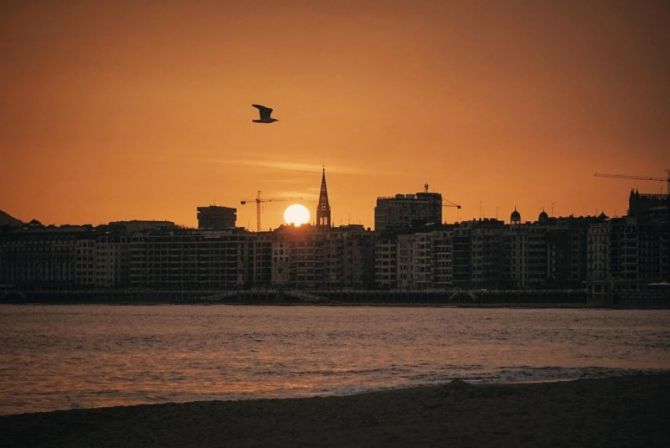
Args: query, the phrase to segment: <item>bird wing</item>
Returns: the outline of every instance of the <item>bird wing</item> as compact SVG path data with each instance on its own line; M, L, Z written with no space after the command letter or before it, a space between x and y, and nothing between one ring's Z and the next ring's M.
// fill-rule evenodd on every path
M251 105L259 110L261 120L268 120L271 118L271 114L273 110L274 109L261 105L257 104L253 104Z

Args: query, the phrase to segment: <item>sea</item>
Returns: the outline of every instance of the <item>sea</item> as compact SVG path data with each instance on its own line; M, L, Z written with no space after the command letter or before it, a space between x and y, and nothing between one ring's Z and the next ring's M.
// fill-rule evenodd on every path
M167 305L139 306L99 305L0 305L0 415L112 406L208 400L268 399L350 394L365 391L445 383L457 378L477 383L509 383L558 381L670 370L670 310L542 309L426 307Z

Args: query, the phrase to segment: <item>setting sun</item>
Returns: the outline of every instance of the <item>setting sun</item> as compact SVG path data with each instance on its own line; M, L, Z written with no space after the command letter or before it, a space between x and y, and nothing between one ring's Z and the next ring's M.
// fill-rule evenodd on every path
M310 219L310 212L306 207L301 204L291 204L284 212L284 220L286 224L298 226L308 223Z
M309 222L309 211L304 205L300 204L293 204L288 206L284 212L284 222L289 225L300 226Z

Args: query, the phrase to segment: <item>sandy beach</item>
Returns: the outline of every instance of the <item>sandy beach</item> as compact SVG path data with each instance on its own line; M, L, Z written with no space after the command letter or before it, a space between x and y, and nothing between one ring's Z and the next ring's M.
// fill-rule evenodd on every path
M0 447L239 447L264 446L272 447L323 446L397 447L442 446L466 447L573 446L670 447L670 373L566 382L504 385L473 385L457 380L447 385L366 393L352 396L302 399L207 402L78 410L6 416L0 417Z

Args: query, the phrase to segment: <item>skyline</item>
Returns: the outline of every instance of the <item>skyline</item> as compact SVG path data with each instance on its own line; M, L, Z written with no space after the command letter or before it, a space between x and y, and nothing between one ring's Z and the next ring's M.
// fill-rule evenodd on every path
M25 222L34 218L52 224L94 224L127 219L165 219L193 228L196 206L215 204L238 208L238 225L254 229L255 208L238 204L260 190L268 197L299 196L315 217L321 167L326 165L334 224L359 223L371 228L376 197L421 191L425 182L446 198L462 205L458 220L492 217L507 220L515 205L530 220L544 208L553 215L624 215L630 188L650 193L665 192L665 183L593 178L596 171L660 177L668 167L670 78L669 5L662 2L531 5L521 2L420 2L410 5L395 1L328 4L272 2L263 5L187 4L26 5L13 2L0 6L0 64L11 69L0 72L0 208ZM258 113L248 105L258 102L272 106L280 121L267 127L252 124ZM263 210L264 227L278 227L287 203L268 203ZM445 222L455 221L456 210L444 208Z
M303 225L317 226L318 205L314 207L313 212L303 203L309 202L294 197L266 199L265 196L261 196L261 221L265 223L266 205L272 205L280 210L282 221L274 227L263 224L260 230L256 230L256 223L247 222L245 226L238 222L236 227L250 231L272 231L286 225L299 227ZM442 211L442 224L455 224L481 220L495 220L510 224L512 213L519 213L521 217L521 222L536 223L540 218L527 215L516 205L505 214L496 209L495 216L484 215L463 219L448 220L445 215L448 210L454 210L458 219L460 206L442 197L444 203ZM596 217L605 212L600 208L596 207L593 214L577 215L570 213L561 215L554 212L553 203L551 208L542 207L538 211L538 215L545 214L551 218ZM106 225L114 222L143 221L143 219L135 217L130 217L126 219L98 223L84 222L76 222L54 223L37 221L46 226L54 225L59 226L66 225ZM240 209L255 207L256 198L243 200L241 205L230 207L220 204L202 204L196 207L196 217L201 207L214 207L233 208L239 215ZM424 191L398 193L386 196L378 196L375 200L384 199L389 199L398 195L402 196L419 194L425 192L442 194L433 190L428 190L428 184L424 184ZM352 224L360 224L370 229L376 229L375 225L366 226L358 222L338 222L334 220L328 227L346 226ZM186 225L173 221L161 219L149 220L147 221L168 221L184 228L197 228L199 225ZM624 206L626 212L608 217L606 218L615 218L627 215L628 207ZM29 220L21 220L24 224L28 224L33 218ZM630 195L634 192L643 193L631 188ZM21 219L9 213L10 218ZM325 179L325 168L323 168L322 178ZM670 194L661 192L662 197ZM376 207L372 207L374 215ZM610 177L620 177L618 174ZM602 173L599 177L606 177ZM262 194L259 190L256 194Z

